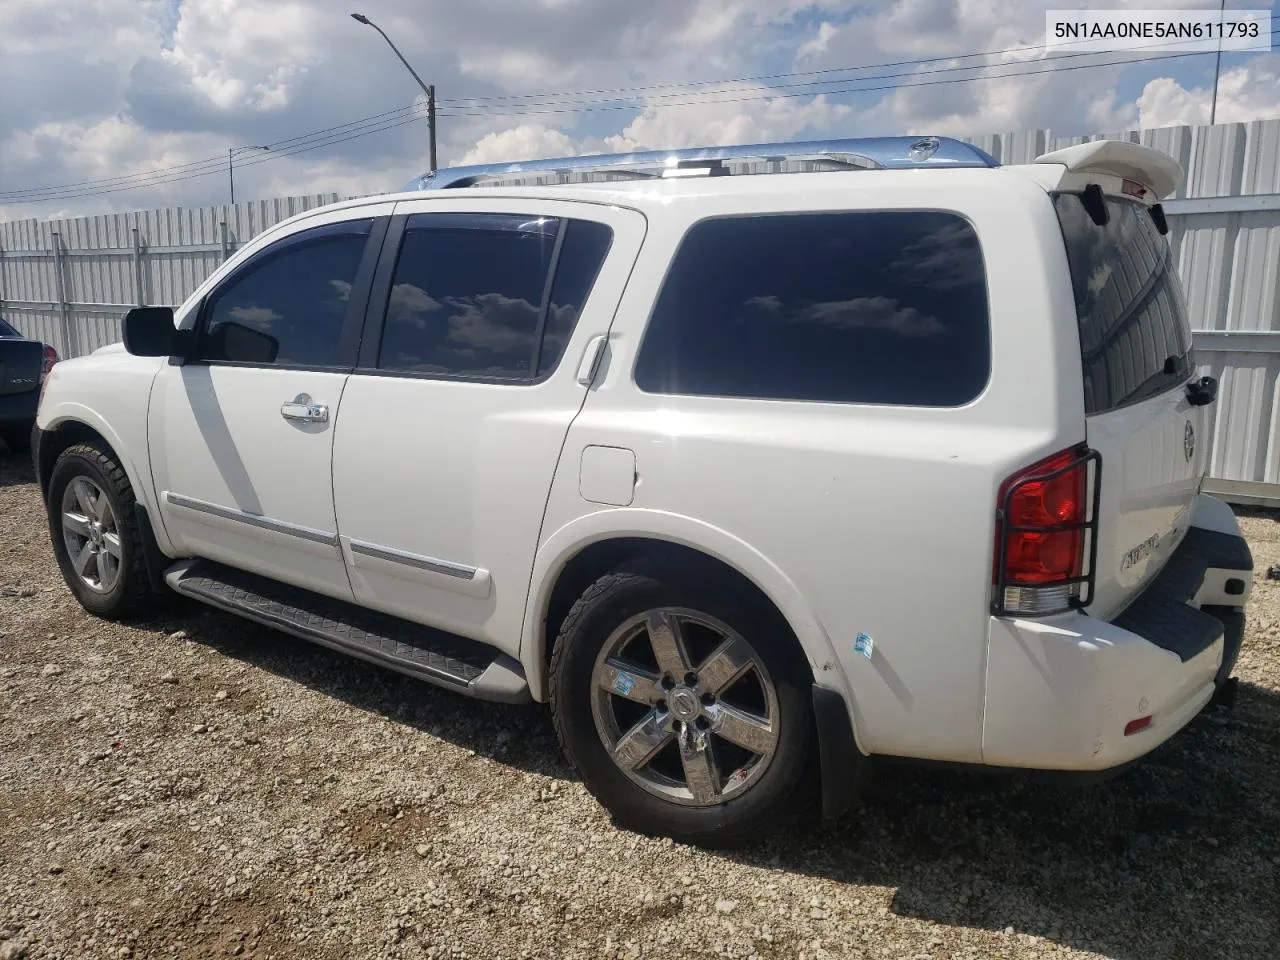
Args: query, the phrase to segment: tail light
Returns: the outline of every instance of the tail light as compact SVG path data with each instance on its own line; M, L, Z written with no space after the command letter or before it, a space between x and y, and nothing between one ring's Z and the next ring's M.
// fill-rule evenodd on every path
M53 345L45 344L43 354L43 364L41 374L41 383L47 377L56 363L59 362L59 357Z
M1091 598L1096 537L1099 455L1082 446L1057 453L1012 475L1001 485L997 499L993 611L998 615L1047 615L1085 604ZM1090 498L1090 468L1093 463L1093 494Z
M43 353L43 361L40 379L38 398L38 406L42 403L43 397L50 373L55 364L59 361L59 357L54 347L45 343Z

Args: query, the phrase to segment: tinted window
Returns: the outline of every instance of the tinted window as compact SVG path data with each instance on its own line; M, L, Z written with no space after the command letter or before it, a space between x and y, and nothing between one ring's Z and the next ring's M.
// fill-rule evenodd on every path
M529 378L541 309L559 225L559 220L505 215L428 214L411 217L401 247L389 299L379 358L379 368L431 374L504 378Z
M0 337L5 338L22 338L22 334L4 320L0 318Z
M1181 385L1191 372L1191 337L1182 290L1174 269L1170 247L1156 228L1146 208L1135 201L1107 199L1109 222L1103 227L1092 222L1078 194L1063 194L1054 198L1066 245L1078 320L1083 369L1086 412L1091 415L1136 402Z
M636 381L649 392L817 401L948 406L963 404L979 394L989 376L989 340L986 286L981 252L973 227L956 215L933 212L870 212L717 219L694 226L681 244L658 300L637 361Z
M538 377L550 373L559 362L612 241L612 231L608 226L596 222L575 220L567 222L565 238L558 261L537 369Z
M206 308L207 321L199 343L200 360L331 366L341 363L338 351L350 293L372 223L368 220L329 225L298 233L267 249L212 294Z

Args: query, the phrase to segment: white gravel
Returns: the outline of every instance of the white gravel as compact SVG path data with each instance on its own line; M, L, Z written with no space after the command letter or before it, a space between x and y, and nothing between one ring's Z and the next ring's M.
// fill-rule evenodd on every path
M719 855L617 830L566 768L543 710L479 704L211 611L175 602L126 627L84 614L58 577L29 465L0 453L0 960L107 957L443 958L838 957L1275 957L1280 939L1280 583L1258 579L1236 711L1207 713L1144 765L1105 785L1066 789L1030 781L886 767L854 813L834 827L812 818L753 850ZM1259 572L1280 561L1280 525L1261 515L1245 520Z

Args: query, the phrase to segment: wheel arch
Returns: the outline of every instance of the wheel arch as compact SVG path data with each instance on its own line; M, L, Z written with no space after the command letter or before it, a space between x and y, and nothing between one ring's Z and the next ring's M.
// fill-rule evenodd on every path
M174 550L168 540L153 499L149 473L144 476L136 462L125 452L127 448L116 432L99 416L89 408L76 405L71 409L58 408L40 429L40 436L35 454L37 474L43 500L47 501L50 475L54 465L62 452L78 443L92 443L114 458L125 472L137 502L143 506L151 520L152 533L160 550L170 556Z
M523 624L520 657L535 700L546 700L550 649L564 615L583 590L604 573L634 559L652 559L663 565L699 565L748 586L773 608L790 629L808 661L815 682L847 696L846 683L838 667L829 636L792 581L760 552L731 534L696 519L664 512L635 509L620 509L593 513L563 526L544 541L537 554Z

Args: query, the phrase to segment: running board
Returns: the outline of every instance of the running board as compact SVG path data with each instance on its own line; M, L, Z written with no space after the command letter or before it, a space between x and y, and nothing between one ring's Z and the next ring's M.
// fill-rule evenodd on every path
M166 570L165 581L177 593L301 638L397 671L481 699L510 703L528 703L531 694L521 666L516 660L486 645L261 576L207 560L183 560Z

